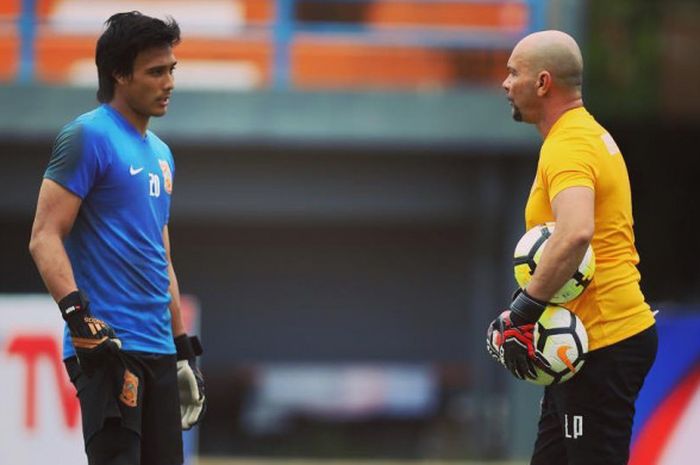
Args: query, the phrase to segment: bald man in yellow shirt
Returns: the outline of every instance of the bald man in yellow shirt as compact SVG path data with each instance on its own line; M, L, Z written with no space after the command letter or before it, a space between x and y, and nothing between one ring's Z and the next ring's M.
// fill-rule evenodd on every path
M554 220L556 226L530 283L515 297L508 310L495 319L488 331L500 333L498 348L493 346L493 338L489 337L490 351L518 378L534 377L534 350L532 342L532 328L552 296L573 274L590 244L596 255L596 272L590 285L580 297L564 305L579 316L588 332L589 352L582 370L570 381L545 388L532 465L621 465L627 463L637 395L656 356L657 338L654 317L639 287L640 275L636 267L639 259L634 243L631 191L624 159L614 139L584 108L581 91L583 67L582 55L574 39L561 31L542 31L527 36L516 45L507 64L508 75L503 83L515 120L534 124L544 139L534 181L525 210L525 229Z

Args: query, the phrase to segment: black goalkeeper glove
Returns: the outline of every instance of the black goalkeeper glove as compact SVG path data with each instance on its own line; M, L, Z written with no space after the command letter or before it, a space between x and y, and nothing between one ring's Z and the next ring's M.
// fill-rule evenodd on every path
M68 326L72 342L82 371L90 378L93 374L97 367L104 363L107 358L118 353L121 347L121 342L116 336L112 328L105 322L92 316L89 310L89 300L79 291L73 291L58 302L59 309Z
M546 303L533 299L523 290L516 293L509 309L501 313L489 326L487 333L487 348L492 357L500 361L513 375L522 380L528 377L532 379L536 378L535 364L536 356L533 337L534 325L546 307Z
M182 334L174 339L177 353L177 376L180 400L181 420L183 430L188 430L200 422L206 410L206 401L204 380L201 372L196 365L196 357L202 354L203 350L200 341L196 336L190 337L185 334Z

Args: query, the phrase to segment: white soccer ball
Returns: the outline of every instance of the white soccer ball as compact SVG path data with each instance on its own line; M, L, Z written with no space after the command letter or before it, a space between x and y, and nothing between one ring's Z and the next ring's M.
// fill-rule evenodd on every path
M515 248L513 261L515 278L521 289L525 289L533 275L555 226L555 223L546 223L532 228L526 232L518 242ZM554 295L550 300L551 303L559 304L566 303L578 297L585 289L591 281L595 270L595 256L590 244L578 268L574 274Z
M586 331L580 319L573 313L567 309L559 306L548 306L535 325L533 338L537 360L535 364L537 375L536 379L525 378L530 382L541 385L547 385L561 383L570 379L582 368L588 348L588 339Z

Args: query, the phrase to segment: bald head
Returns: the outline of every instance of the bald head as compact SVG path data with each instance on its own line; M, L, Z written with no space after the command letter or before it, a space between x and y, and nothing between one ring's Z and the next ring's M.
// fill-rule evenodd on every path
M575 40L569 35L563 32L554 30L531 33L521 40L513 50L512 57L517 58L526 65L530 72L536 74L542 71L548 71L557 85L561 87L580 90L582 84L583 62L581 52Z

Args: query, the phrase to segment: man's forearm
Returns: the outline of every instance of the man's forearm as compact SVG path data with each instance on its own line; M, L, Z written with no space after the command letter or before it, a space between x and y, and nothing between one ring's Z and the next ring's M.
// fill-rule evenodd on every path
M29 248L34 261L48 291L57 303L64 297L71 292L75 291L77 288L71 264L60 237L42 234L32 235Z
M574 275L586 252L589 243L576 237L557 236L556 230L548 242L547 246L532 278L527 287L527 293L534 298L546 302Z
M173 337L176 337L185 333L186 332L182 318L181 309L181 302L178 281L172 263L168 263L169 280L170 279L169 291L171 298L169 308L171 315L171 322Z

